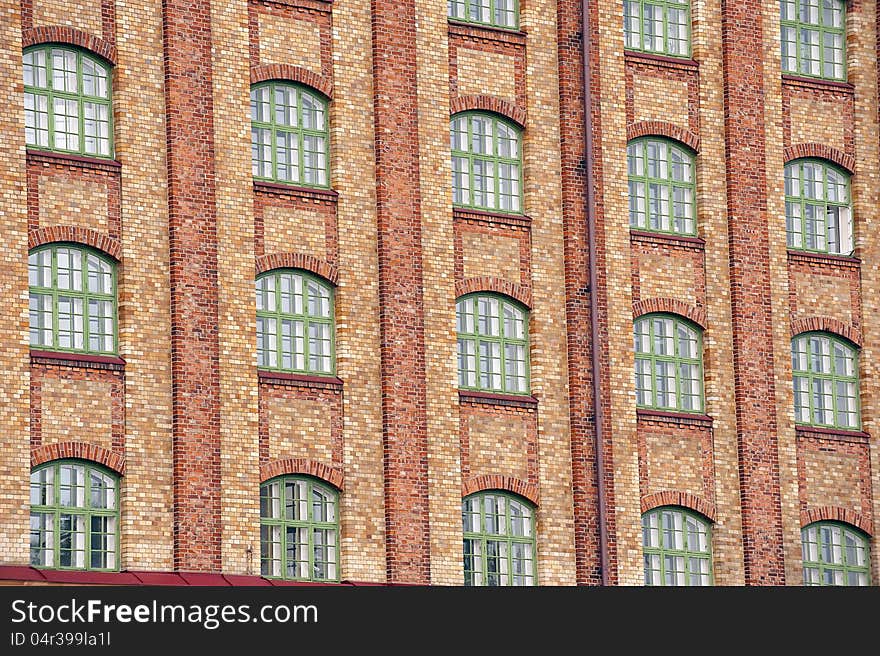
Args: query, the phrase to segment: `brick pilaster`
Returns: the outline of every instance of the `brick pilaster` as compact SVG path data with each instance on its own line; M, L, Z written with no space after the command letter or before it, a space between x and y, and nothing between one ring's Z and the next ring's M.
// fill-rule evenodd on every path
M782 585L785 581L782 516L781 512L777 414L774 375L774 340L770 299L771 293L770 248L767 205L767 128L764 115L764 48L755 48L754 43L764 43L763 5L755 0L724 1L722 5L722 31L724 79L729 241L736 411L743 526L745 584Z
M174 569L189 571L220 571L220 414L217 257L211 33L211 16L209 0L167 0L164 5L165 77L172 331L174 530Z
M372 0L372 20L380 310L386 521L387 578L391 582L429 583L430 577L430 550L428 508L427 432L423 285L419 175L416 34L415 1L393 2Z

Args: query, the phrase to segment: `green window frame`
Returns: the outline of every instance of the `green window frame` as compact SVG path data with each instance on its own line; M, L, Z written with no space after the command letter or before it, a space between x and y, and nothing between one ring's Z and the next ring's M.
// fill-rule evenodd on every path
M788 162L784 167L787 246L796 250L843 255L851 255L853 251L853 223L850 190L850 174L837 166L824 160L805 158Z
M514 30L519 29L519 0L448 0L448 17L453 20Z
M328 100L316 91L301 84L275 80L257 84L251 87L250 99L252 126L252 171L254 179L286 184L329 189L329 149Z
M795 421L800 424L857 431L860 427L859 374L858 359L858 349L845 339L829 333L817 332L800 333L792 339L792 362L795 414Z
M533 586L537 584L535 526L535 507L521 497L501 490L477 492L464 498L462 508L464 572L464 585L469 586Z
M458 352L459 388L464 389L513 394L528 394L530 389L529 370L529 345L528 330L529 314L525 307L509 298L498 294L474 293L459 298L456 305L456 320Z
M268 370L329 376L335 375L334 289L331 284L302 269L276 269L259 275L256 281L257 337L258 368Z
M686 0L624 0L624 32L626 49L676 57L689 58L691 54L691 28L690 3Z
M844 0L780 0L782 73L840 81L846 81L846 5Z
M30 347L44 350L111 355L117 354L117 318L116 263L109 257L89 247L67 242L55 242L30 251L28 260L29 290Z
M703 393L702 332L694 323L676 315L653 313L641 316L634 322L635 384L638 407L669 411L702 413L704 405Z
M339 581L339 541L338 492L330 486L310 476L283 475L265 482L260 486L261 573L263 577L307 581Z
M810 524L802 529L803 585L812 586L870 586L870 553L869 540L862 532L848 524L830 521L823 521Z
M119 535L119 478L117 474L91 461L66 459L52 461L34 468L30 477L30 564L38 568L82 570L119 571Z
M663 506L642 514L643 553L644 559L644 581L646 586L713 586L713 572L711 546L711 523L701 515L679 506Z
M458 207L504 213L521 214L523 204L522 193L521 130L514 123L498 115L479 112L461 112L451 119L451 145L453 184L453 204Z
M24 99L26 146L35 148L98 158L111 158L113 154L112 76L110 67L107 63L83 50L59 44L44 44L26 48L23 53Z
M653 137L644 137L629 141L627 148L630 226L634 229L688 236L696 236L696 207L694 155L690 150L669 139Z

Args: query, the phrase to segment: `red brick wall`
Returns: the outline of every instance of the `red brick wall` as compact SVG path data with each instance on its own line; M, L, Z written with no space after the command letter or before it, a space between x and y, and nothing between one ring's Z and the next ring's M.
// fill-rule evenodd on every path
M221 566L220 481L218 300L212 69L210 3L204 0L168 0L164 6L165 77L172 326L173 424L175 569L187 571L219 571Z
M428 511L426 396L421 229L419 186L418 112L416 88L416 21L414 1L392 2L372 0L372 19L379 268L380 324L382 339L382 372L385 479L387 576L389 581L427 584L430 580L430 549Z
M764 103L764 80L763 49L753 47L763 39L763 4L754 0L743 0L735 3L724 3L722 29L726 114L728 215L735 374L734 389L736 406L743 527L745 577L747 584L781 585L785 583L779 464L775 438L777 429L772 326L770 304L769 239L767 221Z

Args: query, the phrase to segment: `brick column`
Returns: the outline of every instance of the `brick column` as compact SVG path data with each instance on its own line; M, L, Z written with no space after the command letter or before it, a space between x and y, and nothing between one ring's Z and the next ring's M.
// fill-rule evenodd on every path
M430 546L428 504L427 432L423 286L419 174L415 0L392 2L372 0L373 75L375 123L380 314L385 482L387 575L389 581L427 584L430 580Z
M582 31L583 23L582 0L559 0L557 12L562 178L562 197L565 240L565 275L572 463L575 533L576 579L578 584L599 585L602 581L599 526L598 491L593 404L592 357L589 275L589 250L585 205L587 201L586 190L584 99L584 81ZM598 47L592 50L598 56Z
M165 76L172 327L174 531L174 569L186 571L220 571L220 446L217 245L213 127L211 31L210 2L206 0L165 0L164 11Z
M734 384L743 524L745 581L747 585L780 585L785 583L775 382L771 293L770 246L768 230L766 128L764 114L764 48L754 46L764 42L763 5L756 0L725 0L722 4L722 41L724 79L729 241L734 352Z

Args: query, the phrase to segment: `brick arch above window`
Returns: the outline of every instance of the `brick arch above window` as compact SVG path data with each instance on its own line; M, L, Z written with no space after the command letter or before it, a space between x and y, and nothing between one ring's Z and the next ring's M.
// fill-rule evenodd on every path
M641 501L641 512L645 513L656 508L664 506L680 506L700 513L712 522L716 521L716 508L714 504L698 496L688 492L677 490L667 490L642 496Z
M627 141L631 141L638 138L651 136L658 137L665 137L680 142L696 153L700 152L700 137L691 131L669 122L656 120L651 121L640 121L630 124L627 128Z
M74 441L65 441L31 448L31 468L56 460L65 459L76 459L89 461L97 463L120 475L124 475L126 461L123 455L91 443Z
M810 332L818 332L831 333L846 339L857 347L861 348L862 338L861 331L850 324L841 321L835 318L823 316L814 316L793 320L790 322L790 333L792 338L803 333Z
M341 491L343 490L344 476L343 471L338 467L327 465L321 462L305 458L284 458L270 461L260 466L260 482L263 483L280 475L308 475L319 479Z
M256 262L256 275L277 269L302 269L321 277L336 285L338 280L338 268L334 265L327 261L308 254L295 252L284 252L280 253L274 253L257 257Z
M800 143L784 149L784 162L788 163L794 160L804 158L815 158L827 160L836 164L851 174L855 171L855 158L847 153L827 145L816 143Z
M70 242L89 246L108 255L117 261L121 260L121 241L104 233L80 226L61 225L35 229L28 232L28 244L30 250L49 243L62 242Z
M51 43L76 46L99 56L115 66L117 62L117 48L108 41L84 31L68 26L52 25L50 26L40 26L29 29L23 31L22 40L22 47L26 48L30 46Z
M273 63L251 67L250 74L250 84L255 84L271 80L278 80L299 83L312 88L318 91L329 99L333 98L333 84L328 78L303 67L286 64Z
M462 481L462 496L465 497L475 493L494 489L507 491L518 495L526 499L536 506L538 505L538 486L514 477L494 474L473 476Z
M458 96L450 101L450 116L466 111L486 111L498 114L516 123L520 128L524 128L526 124L527 114L526 110L520 106L498 97L484 94Z
M487 292L505 295L519 302L527 308L531 310L532 299L530 291L522 286L501 278L486 276L468 278L455 284L456 299L468 294L482 292Z
M655 313L669 313L679 315L688 319L703 329L707 329L707 318L705 309L686 303L680 300L671 298L656 297L638 301L633 304L633 318L636 319L646 314Z
M821 521L837 521L852 525L870 536L873 532L872 528L872 523L869 518L855 511L841 507L831 506L822 506L801 511L800 518L802 529L810 524Z

